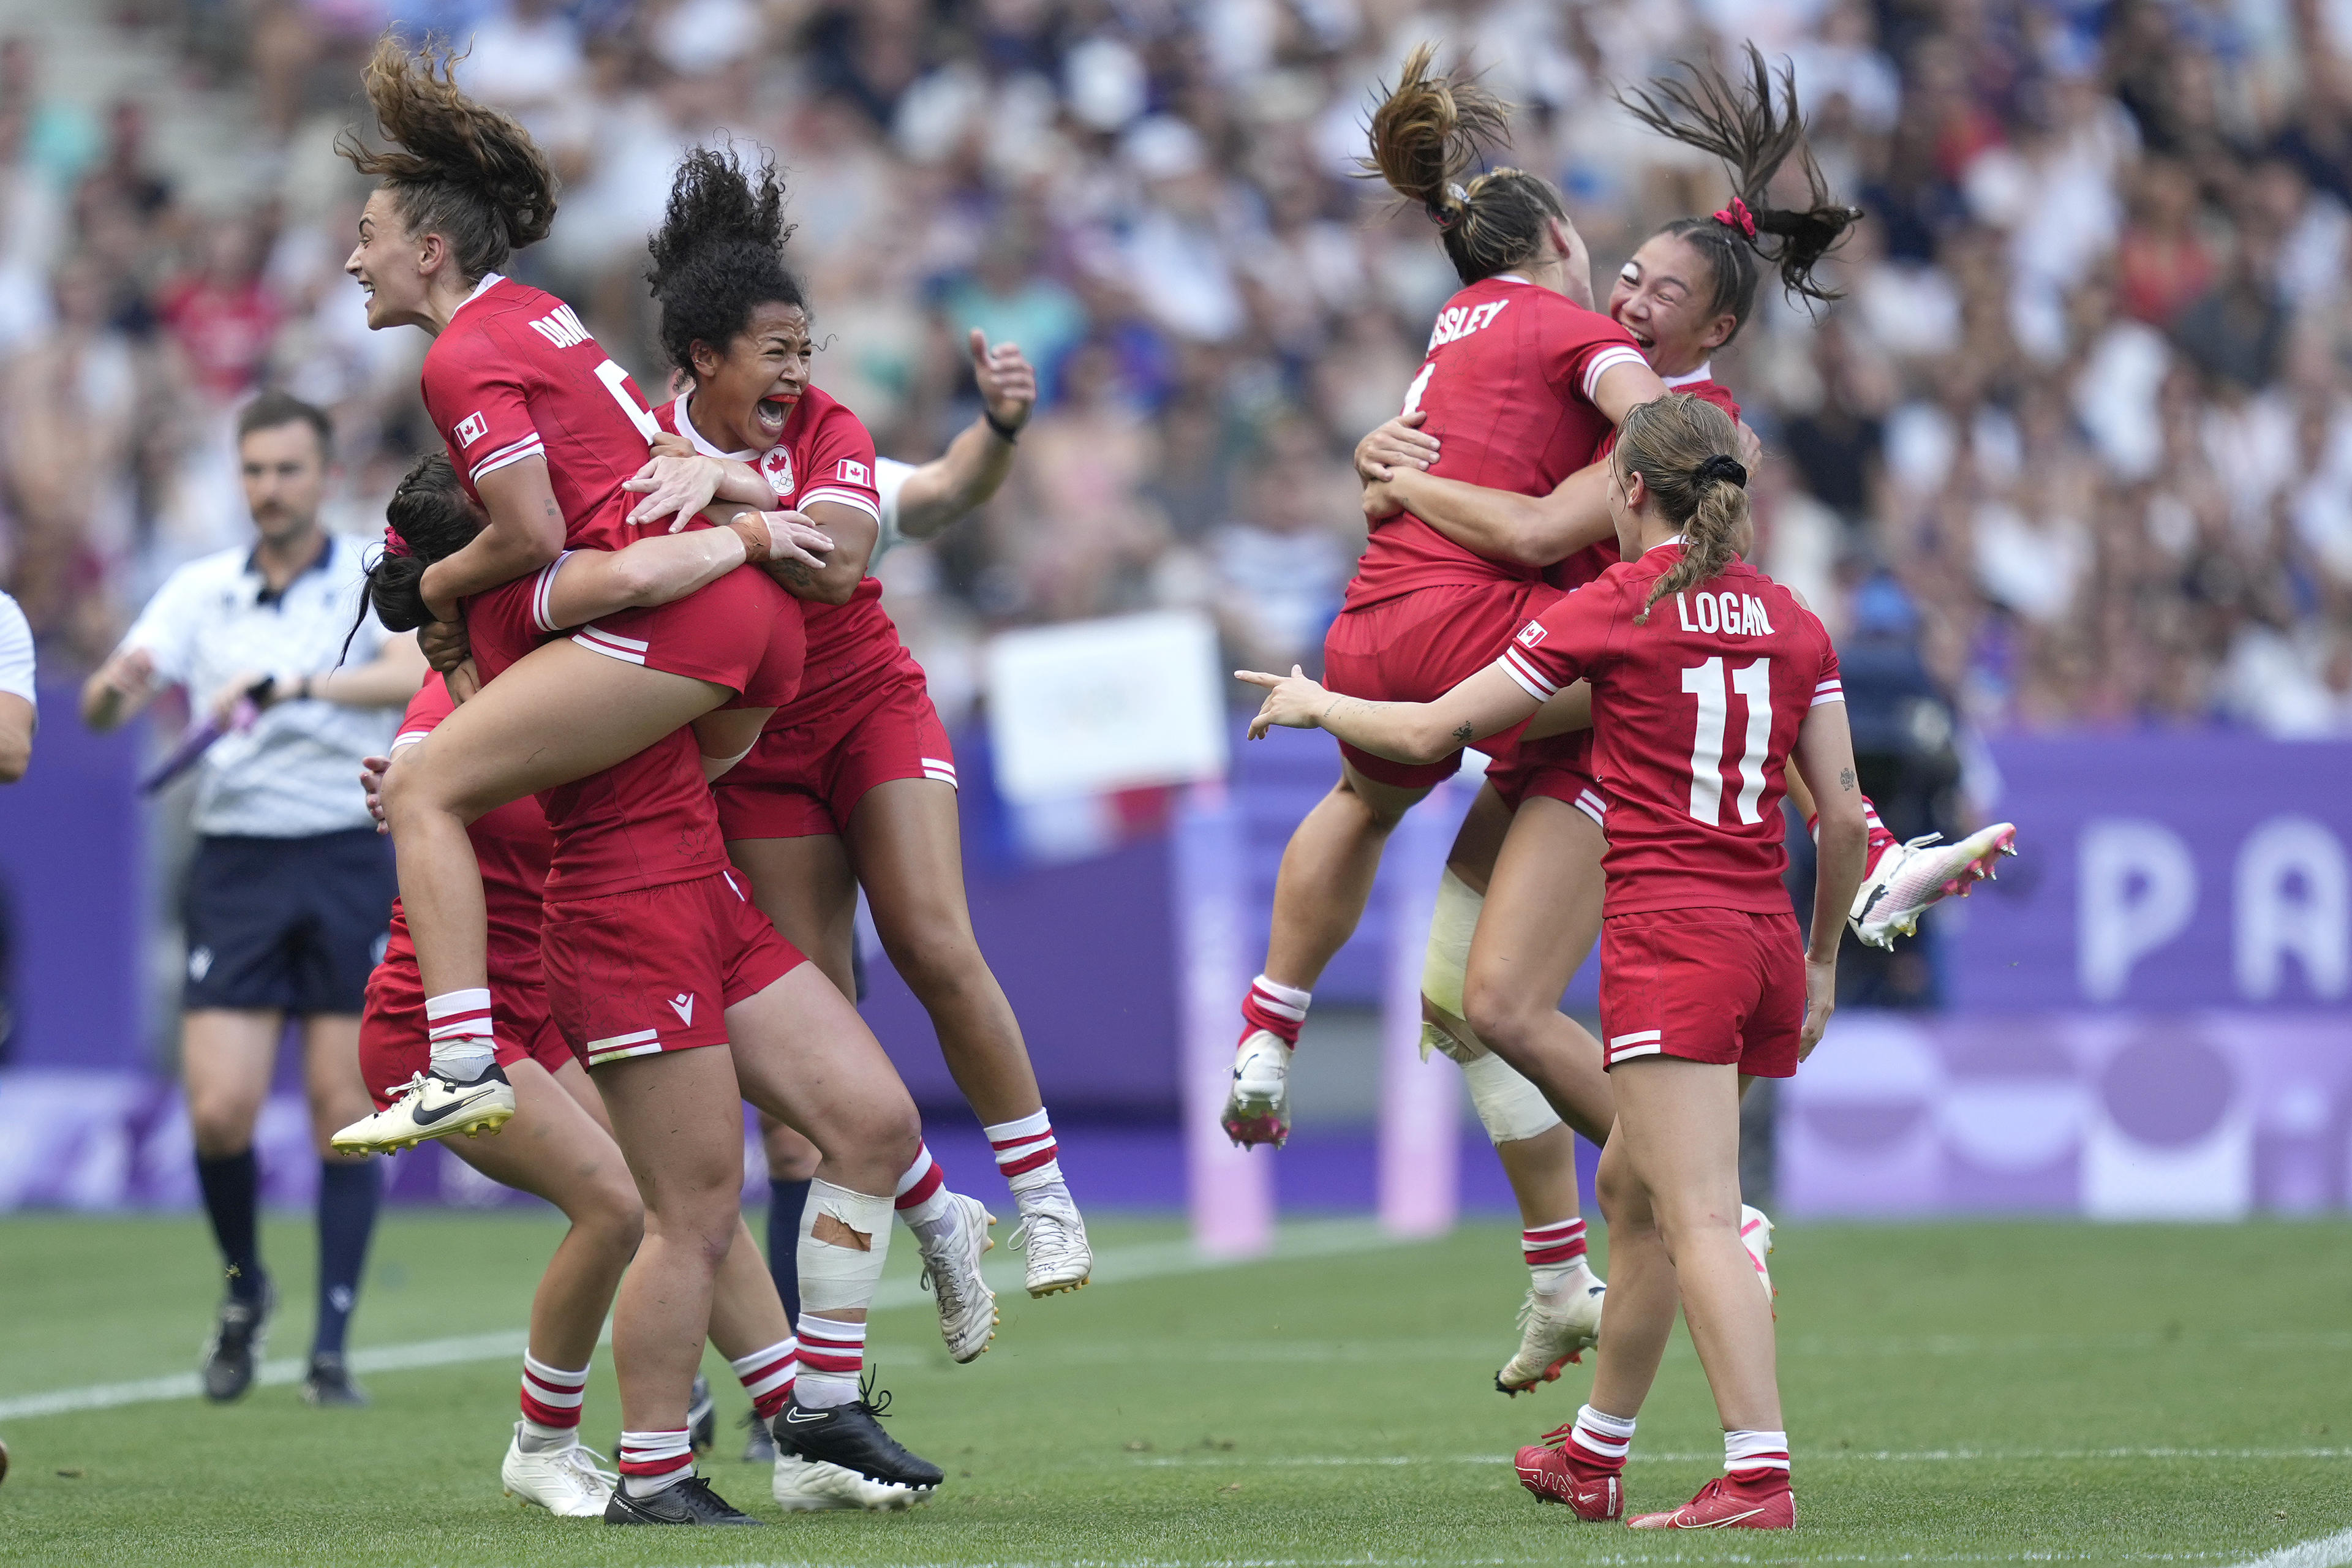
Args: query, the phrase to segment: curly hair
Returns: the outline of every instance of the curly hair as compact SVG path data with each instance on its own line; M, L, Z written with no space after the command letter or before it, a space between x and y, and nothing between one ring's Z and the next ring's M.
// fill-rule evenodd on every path
M794 227L784 221L785 188L771 154L762 150L755 178L730 147L698 147L686 153L675 178L661 228L647 242L652 262L646 277L660 307L659 337L665 351L677 369L693 374L693 348L698 342L717 352L748 329L752 312L760 304L777 303L807 309L802 284L784 265L782 251Z
M513 117L470 100L456 85L451 72L457 58L445 41L430 37L414 52L389 30L379 40L363 72L364 86L383 134L394 146L371 150L348 128L337 140L336 149L361 174L380 179L412 234L440 233L450 246L460 271L471 282L502 267L512 252L546 237L557 209L557 182L544 156Z
M1689 393L1674 394L1631 407L1620 426L1613 458L1625 471L1640 474L1664 515L1684 536L1684 551L1676 564L1654 584L1635 623L1646 623L1650 606L1663 597L1701 584L1721 573L1737 553L1733 546L1750 513L1743 468L1736 461L1737 432L1724 410Z
M1660 79L1647 87L1615 92L1618 102L1650 130L1723 159L1733 179L1735 196L1730 207L1709 217L1679 219L1661 230L1687 239L1707 258L1716 276L1713 313L1730 311L1742 325L1753 309L1759 261L1778 268L1784 291L1792 298L1822 302L1840 297L1813 278L1812 271L1864 216L1859 209L1835 202L1804 138L1806 126L1794 91L1792 66L1783 65L1777 86L1759 49L1747 44L1747 80L1736 84L1711 65L1683 64L1688 79ZM1769 203L1771 182L1793 155L1808 184L1808 206L1779 209Z
M1402 196L1419 204L1440 230L1444 251L1465 286L1525 264L1541 250L1549 221L1568 216L1564 201L1550 182L1516 168L1497 168L1459 184L1485 149L1505 139L1510 106L1475 80L1433 73L1434 47L1424 42L1408 54L1396 89L1386 92L1370 120L1370 157L1362 160L1365 174L1381 176Z

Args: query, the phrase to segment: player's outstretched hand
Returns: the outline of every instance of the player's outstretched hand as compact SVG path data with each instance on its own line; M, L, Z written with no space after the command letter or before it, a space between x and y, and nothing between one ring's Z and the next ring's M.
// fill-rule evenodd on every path
M1361 438L1354 452L1355 466L1360 480L1369 485L1389 480L1399 467L1426 471L1439 458L1439 440L1420 430L1427 416L1425 411L1416 409L1387 421Z
M1296 666L1287 678L1265 672L1235 670L1235 678L1247 683L1268 689L1268 694L1249 728L1248 739L1263 739L1272 726L1314 729L1331 702L1331 694Z
M975 327L969 334L969 346L975 367L976 383L983 404L996 421L1015 430L1028 422L1038 397L1035 372L1016 345L1009 342L990 346L983 331Z
M1800 1061L1805 1059L1821 1041L1835 1007L1836 963L1834 956L1827 963L1817 963L1808 957L1806 963L1807 989L1807 1006L1800 1040Z
M627 521L634 525L652 524L666 517L671 519L670 531L678 531L716 497L726 474L721 463L703 454L689 453L683 455L658 454L649 458L637 474L624 483L623 489L646 497L629 512Z

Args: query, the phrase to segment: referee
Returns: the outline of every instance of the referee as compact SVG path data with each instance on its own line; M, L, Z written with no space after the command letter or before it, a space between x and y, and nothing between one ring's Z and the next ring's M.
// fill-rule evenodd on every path
M200 1185L228 1283L202 1369L206 1395L234 1401L251 1384L277 1294L261 1265L257 1235L258 1172L251 1143L289 1014L303 1020L305 1088L320 1156L318 1317L303 1394L314 1405L365 1404L342 1352L381 1189L377 1166L332 1153L331 1134L373 1110L356 1059L364 984L386 939L394 870L355 782L362 758L386 750L400 711L425 673L413 636L388 634L370 613L342 652L362 604L362 546L322 530L318 519L332 462L331 421L322 411L279 392L249 403L236 422L241 477L258 542L188 563L164 583L80 697L84 722L100 732L117 727L169 685L187 689L194 723L226 720L230 730L204 754L193 820L198 837L183 902L187 948L182 1058ZM248 699L259 715L239 730L235 716Z

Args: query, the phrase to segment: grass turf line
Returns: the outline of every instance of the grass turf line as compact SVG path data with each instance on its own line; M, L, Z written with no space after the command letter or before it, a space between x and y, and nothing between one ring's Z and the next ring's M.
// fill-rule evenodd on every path
M706 1473L769 1527L719 1534L616 1531L523 1512L499 1499L494 1470L513 1414L516 1367L499 1361L373 1376L373 1410L313 1412L279 1386L225 1410L190 1402L43 1416L6 1427L16 1465L0 1496L0 1562L165 1564L515 1563L1337 1563L2242 1562L2296 1548L2295 1568L2323 1568L2308 1543L2352 1527L2352 1224L2183 1228L2035 1225L1784 1228L1774 1260L1801 1526L1794 1535L1652 1538L1572 1521L1519 1491L1500 1457L1571 1414L1589 1379L1578 1367L1538 1394L1509 1402L1490 1392L1525 1277L1511 1231L1484 1225L1435 1243L1140 1279L1038 1302L1010 1293L997 1345L970 1368L949 1364L922 1307L877 1315L875 1341L898 1437L950 1471L940 1499L910 1517L779 1517L728 1432ZM213 1269L198 1219L0 1220L0 1396L186 1371L205 1327ZM513 1330L557 1229L537 1215L395 1215L386 1220L354 1344L377 1345ZM1670 1507L1720 1468L1715 1423L1695 1361L1679 1337L1643 1422L1627 1485L1634 1507ZM308 1226L274 1222L267 1241L284 1300L273 1352L299 1353L308 1331ZM589 1441L608 1447L619 1412L602 1355L587 1407ZM1174 1240L1168 1224L1101 1225L1106 1248ZM913 1248L895 1247L893 1275L913 1271Z

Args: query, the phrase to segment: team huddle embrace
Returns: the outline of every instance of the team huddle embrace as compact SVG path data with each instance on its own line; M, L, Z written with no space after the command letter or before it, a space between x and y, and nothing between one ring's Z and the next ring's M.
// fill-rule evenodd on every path
M392 497L354 636L414 634L433 671L359 783L397 859L388 944L366 982L356 1052L373 1106L328 1140L351 1161L438 1140L488 1178L548 1199L571 1222L535 1296L503 1489L555 1514L625 1524L757 1524L695 1472L713 1404L698 1372L708 1343L731 1364L780 1508L898 1510L931 1497L943 1473L882 1429L866 1339L896 1219L910 1230L952 1359L982 1355L1001 1321L980 1264L998 1218L930 1157L912 1097L856 1009L859 895L994 1149L1033 1298L1087 1284L1093 1257L1018 1023L975 942L963 893L953 751L872 571L894 542L932 536L996 492L1037 394L1018 348L970 335L982 416L922 466L881 459L857 415L812 384L813 330L772 160L706 146L681 160L647 273L677 395L656 407L563 302L501 271L555 221L555 179L521 126L457 90L446 50L383 40L365 75L382 140L340 149L375 185L348 263L373 328L425 330L424 404L446 447L415 461ZM1774 1375L1769 1220L1739 1201L1738 1105L1753 1078L1790 1076L1829 1024L1843 929L1884 945L2012 850L2006 823L1950 844L1892 839L1858 788L1835 648L1810 608L1748 563L1754 439L1708 363L1749 318L1767 269L1796 298L1831 298L1812 270L1861 215L1829 199L1786 79L1698 70L1625 100L1647 125L1726 159L1738 195L1649 237L1597 304L1585 250L1558 190L1522 170L1475 170L1506 110L1475 83L1439 75L1424 46L1372 114L1370 165L1433 220L1464 288L1440 314L1401 414L1356 449L1370 542L1327 639L1323 678L1239 671L1266 692L1255 726L1322 727L1339 742L1341 781L1301 825L1284 860L1265 968L1247 995L1223 1125L1237 1143L1280 1145L1289 1133L1288 1070L1318 978L1360 917L1387 832L1475 747L1492 760L1440 886L1424 978L1425 1045L1457 1061L1521 1204L1529 1295L1497 1391L1532 1392L1598 1348L1591 1400L1517 1460L1528 1489L1591 1521L1624 1518L1624 1458L1679 1307L1688 1321L1726 1429L1727 1475L1644 1527L1792 1526L1787 1437ZM206 1373L217 1398L243 1392L268 1300L234 1294L235 1253L232 1291ZM578 1440L593 1356L609 1316L622 1431L614 1468ZM758 1111L774 1193L765 1258L741 1216L742 1106ZM1784 798L1814 826L1820 863L1809 930L1782 887ZM1590 1268L1573 1153L1577 1133L1599 1146L1612 1279ZM1561 992L1599 943L1601 1037L1559 1012ZM1802 210L1766 200L1784 165L1810 182Z

